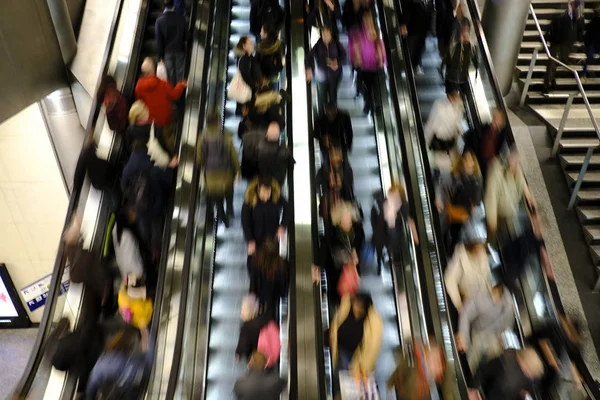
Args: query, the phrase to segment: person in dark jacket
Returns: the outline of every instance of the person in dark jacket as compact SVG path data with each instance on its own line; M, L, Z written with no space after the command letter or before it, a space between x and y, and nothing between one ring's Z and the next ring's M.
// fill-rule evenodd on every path
M469 399L482 399L477 388L481 388L486 400L520 400L524 398L526 394L531 394L534 390L534 382L543 375L544 369L542 362L534 349L530 347L526 347L522 350L506 350L503 355L490 361L479 367L470 385L469 394Z
M254 352L250 358L249 369L248 373L242 377L238 378L234 386L234 391L237 400L279 400L282 392L286 385L286 382L280 378L277 371L266 372L267 358L262 353Z
M262 308L263 312L274 314L281 298L287 296L288 284L288 268L287 263L279 254L279 244L272 240L266 240L258 250L250 266L250 292L256 295Z
M341 19L342 15L340 5L338 0L313 0L309 6L310 11L307 18L306 24L310 27L315 27L320 30L324 27L329 27L332 33L332 35L336 40L339 36L337 25L337 20Z
M183 80L185 76L185 58L187 27L187 22L185 16L175 10L174 0L165 0L164 5L164 13L156 20L155 27L155 35L159 60L165 63L166 68L169 81L174 86L179 82Z
M402 35L408 37L409 46L411 61L416 74L420 75L424 74L421 64L422 55L425 49L425 42L431 25L433 13L433 3L429 0L404 0L402 3L402 13L399 14L399 22Z
M476 46L470 42L470 24L467 19L461 26L460 31L460 40L451 48L446 57L445 65L446 69L445 74L446 93L451 93L457 90L465 94L470 92L469 83L469 70L472 64L477 72L479 64L478 54Z
M487 175L487 167L500 153L503 147L507 144L506 121L506 115L500 110L496 109L492 111L492 119L491 123L483 126L480 130L474 129L467 132L463 137L465 148L473 151L477 158L481 172L482 177L485 179Z
M587 57L585 62L581 76L585 78L588 74L588 65L591 63L596 64L595 56L600 53L600 5L598 5L594 11L594 15L591 20L587 25L585 30L584 41L586 52Z
M238 343L236 349L236 357L238 361L245 360L250 360L252 353L257 350L260 332L269 322L273 320L272 316L265 313L260 314L260 305L259 301L255 295L251 293L244 297L242 302L241 313L240 317L243 323L240 329Z
M436 29L436 33L438 44L438 49L440 57L444 59L449 50L453 32L453 28L456 20L454 2L457 0L435 0Z
M354 200L354 175L351 166L344 156L342 149L338 147L332 146L323 158L323 162L316 175L315 182L320 194L320 200L319 209L320 215L326 223L330 223L330 217L332 209L341 201L345 201L350 202Z
M130 332L123 330L117 333L108 343L103 354L99 358L90 375L86 391L86 400L105 399L129 399L134 400L141 399L145 393L145 389L141 384L150 375L153 358L153 352L148 350L148 340L147 336L142 336L142 352L135 351L137 338Z
M111 130L112 130L119 134L123 133L127 126L127 113L128 115L127 103L118 89L115 79L110 75L105 75L98 90L97 96L98 100L103 102L105 110L106 119Z
M280 185L283 184L288 171L293 166L293 159L290 151L284 144L280 144L280 128L277 122L271 122L267 129L257 129L244 135L243 146L242 167L241 171L244 178L251 180L259 175L268 175L274 177Z
M242 226L245 240L248 244L248 262L251 262L251 258L266 240L280 240L289 226L292 218L287 202L281 195L281 190L279 185L276 180L268 177L255 178L251 183L249 183L245 195L245 201L242 208Z
M96 153L97 148L94 141L93 134L90 134L85 142L81 153L76 165L73 181L73 187L81 187L87 174L93 187L99 190L109 192L114 188L114 184L117 179L117 168L107 160L99 158Z
M278 33L267 25L263 25L260 34L261 40L256 49L257 58L260 64L262 74L266 80L271 83L272 89L276 89L280 74L284 66L284 56L285 46L278 37Z
M273 32L275 38L283 28L285 21L285 13L279 4L278 0L251 0L250 9L250 32L255 35L257 42L264 39L260 30L266 25L268 31Z
M570 0L567 7L567 10L563 13L554 17L547 29L546 34L547 39L550 43L550 54L564 63L569 65L569 55L573 49L574 43L583 39L584 26L585 22L578 10L580 2L577 0ZM546 74L544 80L544 91L548 92L556 85L554 77L557 66L556 62L549 61L547 65Z
M337 94L339 83L342 78L342 66L346 59L346 52L340 42L333 38L331 28L324 26L321 30L321 37L308 54L305 60L306 72L306 78L308 82L312 81L314 77L317 82L318 100L320 104L333 103L337 103Z
M243 80L252 90L254 95L262 85L262 74L260 64L254 53L255 47L254 43L250 37L246 36L242 36L234 48L234 53L237 58L238 56L238 68Z
M84 392L86 388L89 375L97 362L104 348L104 333L102 327L94 321L88 320L81 324L73 331L67 330L58 340L57 347L51 360L52 366L60 371L68 371L70 375L74 375L79 380L77 388L78 392ZM69 324L69 320L65 318L67 326Z
M345 156L352 151L353 137L353 132L351 119L348 113L339 109L335 103L330 102L325 104L324 111L318 115L314 122L313 137L319 141L321 151L324 155L329 151L330 147L335 146L341 148Z

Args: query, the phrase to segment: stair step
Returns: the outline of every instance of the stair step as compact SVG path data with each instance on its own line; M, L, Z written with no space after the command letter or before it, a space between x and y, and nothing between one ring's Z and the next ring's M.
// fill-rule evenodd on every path
M599 244L600 242L600 226L583 226L583 228L584 234L589 245L590 244Z
M590 252L594 265L596 266L600 265L600 246L589 246Z
M600 143L599 139L587 138L569 138L567 139L560 139L560 145L561 149L567 149L571 150L578 149L586 149L593 146L598 146Z
M600 172L592 171L586 171L586 172L583 178L583 183L586 184L600 184ZM569 183L573 184L577 181L579 173L579 171L575 171L573 172L568 172L567 175L570 181Z
M577 212L581 222L585 224L590 223L596 223L600 222L600 207L586 206L577 207Z
M582 204L584 203L589 204L597 202L600 198L600 189L597 189L590 188L586 189L583 189L579 191L577 198L579 203Z
M585 158L585 154L562 154L559 156L561 164L565 168L575 168L579 169L583 164ZM600 167L600 154L596 155L595 153L591 158L589 167Z

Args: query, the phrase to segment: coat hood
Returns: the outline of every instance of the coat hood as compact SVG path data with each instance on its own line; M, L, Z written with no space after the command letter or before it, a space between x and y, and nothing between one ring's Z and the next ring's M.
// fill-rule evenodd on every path
M139 90L147 92L155 90L161 83L162 82L157 76L151 75L152 76L147 76L139 78L136 88Z
M258 193L257 191L259 183L259 178L254 178L248 185L245 195L245 203L249 205L254 208L258 202ZM273 178L271 182L271 190L272 188L271 201L276 204L279 200L281 192L280 187L276 179Z
M270 39L263 39L257 46L257 52L263 54L268 55L276 53L280 49L281 45L281 41L277 39L276 40Z

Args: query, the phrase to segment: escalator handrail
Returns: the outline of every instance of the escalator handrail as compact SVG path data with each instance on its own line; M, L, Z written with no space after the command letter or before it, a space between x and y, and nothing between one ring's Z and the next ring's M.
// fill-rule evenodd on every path
M44 355L46 341L50 335L52 327L52 319L56 310L56 306L60 292L61 283L66 264L66 258L64 254L64 245L61 235L54 266L43 315L39 325L40 328L24 371L13 392L20 396L27 396ZM106 75L109 67L108 62L116 40L116 29L121 16L124 0L119 0L113 14L109 31L109 39L102 60L102 77ZM82 180L72 189L69 199L64 226L66 230L77 210L84 183ZM94 127L100 114L102 103L95 93L92 99L90 116L87 123L84 144L94 133Z
M496 104L503 112L507 117L507 109L497 81L489 50L481 22L477 6L473 0L467 0L471 17L475 23L473 24L481 50L480 50L487 74L491 82ZM573 360L585 383L588 388L597 399L600 399L600 389L589 371L582 357L577 357L577 359ZM546 271L542 268L541 273L543 273L546 290L549 298L553 303L562 307L562 302L559 297L555 297L549 287ZM507 140L511 146L515 142L514 136L508 120L506 124L507 130ZM534 13L532 4L530 11ZM560 326L560 323L556 320L555 322Z

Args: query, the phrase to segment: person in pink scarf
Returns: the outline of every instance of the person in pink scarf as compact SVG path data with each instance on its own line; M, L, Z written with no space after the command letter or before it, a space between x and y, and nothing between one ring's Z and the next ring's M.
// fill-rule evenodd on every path
M369 13L364 13L363 18L362 29L354 31L349 42L349 48L350 60L353 66L357 69L359 76L358 81L360 85L359 89L363 97L365 104L363 111L365 115L372 111L374 107L379 107L379 85L377 81L378 75L387 62L384 44L380 36L379 30L375 23L373 16Z

